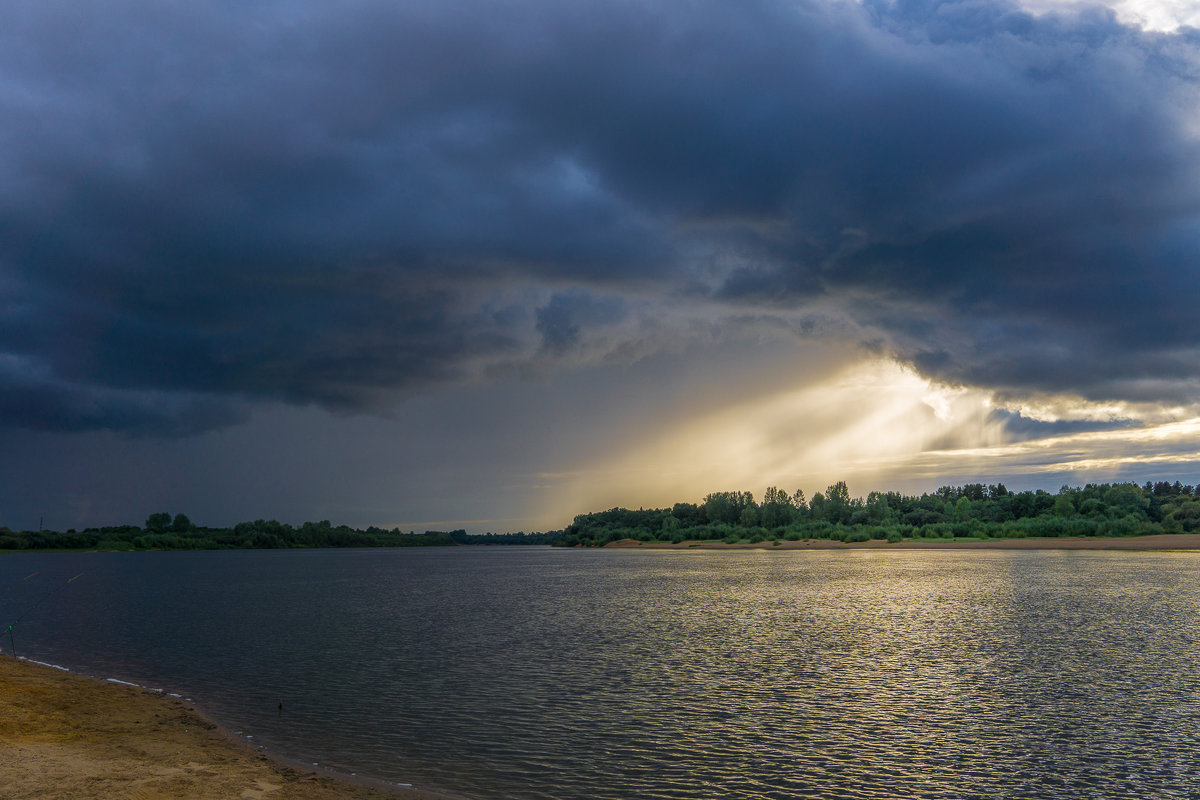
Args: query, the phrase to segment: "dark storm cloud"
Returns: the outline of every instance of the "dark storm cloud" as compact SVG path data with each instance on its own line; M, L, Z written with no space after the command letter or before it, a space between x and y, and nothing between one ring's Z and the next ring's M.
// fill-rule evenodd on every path
M581 326L601 324L621 320L626 316L625 310L619 300L612 298L599 298L585 292L574 291L556 293L545 306L536 310L536 329L541 337L543 350L549 353L559 355L566 353L579 343L581 336Z
M0 39L0 341L7 424L42 428L191 429L225 423L239 401L270 400L348 410L380 407L398 394L516 366L602 357L653 337L638 329L621 297L658 305L657 325L696 314L718 319L846 313L865 337L936 376L1014 391L1070 390L1094 397L1195 400L1198 200L1197 102L1200 36L1148 34L1120 25L1105 11L1035 18L1004 2L824 4L759 1L746 3L263 3L256 6L141 2L7 4Z
M245 411L220 397L173 393L126 391L70 384L13 359L0 360L0 382L5 388L0 397L0 419L20 420L23 426L33 430L78 431L109 427L140 436L180 436L236 423L246 420Z
M1001 423L1011 439L1018 441L1036 439L1079 433L1114 430L1135 427L1136 423L1132 420L1124 419L1103 421L1097 420L1058 420L1051 422L1030 418L1018 413L996 408L990 415L990 421Z

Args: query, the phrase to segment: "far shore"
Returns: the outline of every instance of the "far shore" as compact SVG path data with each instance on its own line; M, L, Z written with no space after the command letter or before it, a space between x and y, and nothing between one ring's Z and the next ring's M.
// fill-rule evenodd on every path
M1169 550L1200 550L1200 533L1185 534L1163 534L1123 537L1062 537L940 541L903 540L893 543L882 540L848 543L835 540L768 540L756 543L742 542L732 544L717 540L689 540L677 543L661 542L643 542L631 539L625 539L605 544L609 548L664 549L744 550L749 549L776 550L869 549L874 550L953 549L1050 550L1113 550L1136 551Z
M224 731L185 701L157 691L86 677L42 664L0 655L0 796L7 800L59 797L84 797L96 800L362 800L449 800L449 795L315 770L286 760L270 758L241 739Z

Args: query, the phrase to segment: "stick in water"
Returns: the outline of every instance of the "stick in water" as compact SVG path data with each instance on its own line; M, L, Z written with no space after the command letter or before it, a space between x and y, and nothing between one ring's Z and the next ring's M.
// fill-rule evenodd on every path
M14 633L14 626L40 605L54 593L56 589L60 590L64 587L83 575L83 573L79 573L66 581L62 586L52 588L48 591L35 603L8 625L7 630L10 637L10 644L12 648L12 655L16 657ZM33 573L25 579L27 579L38 573Z

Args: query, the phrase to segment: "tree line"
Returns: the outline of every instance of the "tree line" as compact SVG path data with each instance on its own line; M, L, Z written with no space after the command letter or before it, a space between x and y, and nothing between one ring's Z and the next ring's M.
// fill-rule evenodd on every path
M374 526L358 529L343 525L334 526L327 520L294 526L274 520L260 520L239 523L230 528L203 527L193 524L187 515L162 512L149 515L142 527L134 525L99 527L61 532L46 530L14 531L0 525L0 550L62 549L123 551L130 550L179 550L439 546L486 544L551 544L558 533L497 533L469 534L463 529L448 531L403 532L397 528L385 529Z
M880 539L896 542L909 538L930 540L1083 536L1126 536L1200 531L1200 487L1168 482L1089 484L1082 487L1063 486L1056 494L1042 490L1011 492L1003 484L948 486L917 496L893 492L872 492L864 498L851 498L846 482L838 481L808 500L801 489L791 493L770 486L759 501L748 491L725 491L708 494L701 503L676 503L670 508L629 510L621 507L577 516L555 543L564 546L598 546L628 538L646 542L723 541L730 543L781 540L829 539L852 542Z
M371 526L361 530L323 520L295 526L274 520L245 521L228 528L197 526L184 514L154 513L142 525L108 526L65 531L0 529L0 550L62 549L81 550L148 550L507 545L599 546L626 538L647 542L724 541L729 543L819 539L853 542L880 539L896 542L906 539L934 540L1076 536L1129 536L1162 533L1200 532L1200 487L1168 482L1086 484L1082 487L1063 486L1056 494L1041 490L1011 492L1003 484L947 486L919 495L872 491L864 498L851 497L846 483L840 480L808 499L800 489L790 493L772 486L757 500L748 490L708 493L700 503L675 503L671 508L637 509L618 508L578 515L564 531L468 534L464 529L418 533Z

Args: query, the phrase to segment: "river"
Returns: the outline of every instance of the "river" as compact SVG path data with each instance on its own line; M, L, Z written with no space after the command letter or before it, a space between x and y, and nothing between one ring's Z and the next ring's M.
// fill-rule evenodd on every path
M4 649L83 672L178 691L270 751L341 771L441 788L482 800L514 798L569 800L764 800L768 798L1123 798L1200 797L1200 553L1023 551L658 551L464 547L460 548L39 554L0 554L0 620L18 620Z

